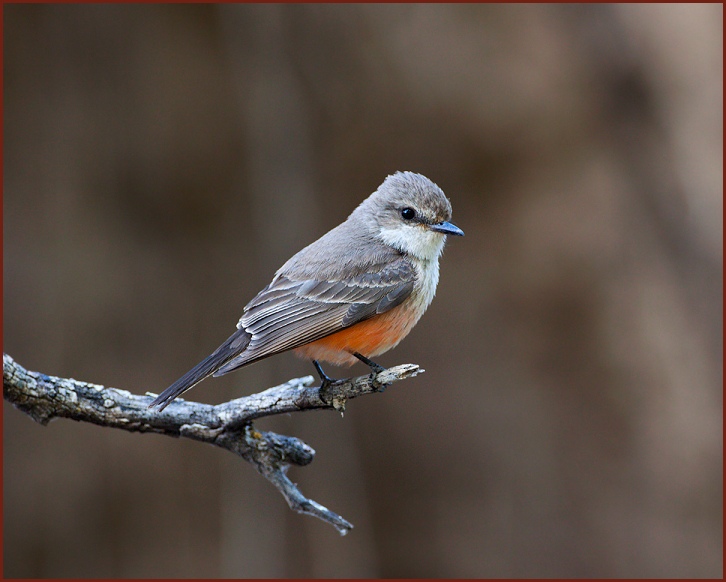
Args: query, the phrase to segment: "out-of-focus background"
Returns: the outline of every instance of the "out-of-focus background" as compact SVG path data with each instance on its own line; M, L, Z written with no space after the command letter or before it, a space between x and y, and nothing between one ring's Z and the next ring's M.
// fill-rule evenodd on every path
M4 575L11 577L718 577L722 576L723 8L711 5L332 5L4 6L4 350L29 369L140 392L162 390L229 336L245 304L289 256L334 226L396 169L421 172L442 186L467 237L447 242L437 298L410 336L380 364L419 363L427 374L349 404L345 417L328 411L262 420L256 426L301 437L318 451L313 465L290 470L303 492L349 519L357 526L346 538L318 520L292 513L276 490L243 461L206 445L61 421L42 428L8 404L4 406ZM312 373L312 366L286 353L197 387L188 397L216 403Z

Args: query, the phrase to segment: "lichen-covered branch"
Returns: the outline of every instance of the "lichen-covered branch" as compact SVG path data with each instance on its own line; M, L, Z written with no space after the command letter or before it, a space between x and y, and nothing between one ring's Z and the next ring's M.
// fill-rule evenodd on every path
M201 441L229 450L253 464L257 470L277 487L293 510L317 517L333 525L344 535L353 527L349 522L316 502L305 497L285 474L291 464L303 466L313 461L315 450L297 438L256 430L251 421L262 417L305 410L326 409L344 410L346 401L365 394L380 391L388 385L424 372L415 364L399 365L375 374L338 380L323 389L314 385L313 376L294 379L261 392L217 405L212 405L177 399L161 412L148 408L156 394L134 395L127 391L70 379L60 378L26 370L5 353L3 359L3 390L5 399L43 425L55 418L67 418L135 432L151 432Z

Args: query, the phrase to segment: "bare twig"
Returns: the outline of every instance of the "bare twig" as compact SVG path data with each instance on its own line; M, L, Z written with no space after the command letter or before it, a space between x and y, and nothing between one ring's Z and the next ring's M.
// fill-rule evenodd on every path
M135 395L127 391L79 381L49 376L25 369L4 353L3 370L3 386L5 399L43 425L55 418L67 418L135 432L151 432L177 437L185 437L215 445L235 453L254 465L259 472L276 486L293 510L317 517L333 525L343 535L353 527L349 522L316 502L305 497L285 474L291 463L302 467L313 461L315 451L300 439L254 429L251 421L262 417L311 409L333 409L343 412L347 400L381 390L394 382L415 376L424 371L415 364L398 365L379 373L335 381L324 390L314 385L313 376L294 379L262 392L223 403L216 406L177 399L161 412L147 408L155 394Z

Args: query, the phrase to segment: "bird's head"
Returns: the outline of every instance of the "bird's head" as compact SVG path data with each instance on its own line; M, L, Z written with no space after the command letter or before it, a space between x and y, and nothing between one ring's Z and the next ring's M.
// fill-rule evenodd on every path
M373 234L386 244L422 260L432 260L438 258L444 246L446 235L464 236L464 232L450 222L452 214L451 204L441 189L432 181L420 174L409 172L398 172L387 177L378 189L356 210L364 212Z

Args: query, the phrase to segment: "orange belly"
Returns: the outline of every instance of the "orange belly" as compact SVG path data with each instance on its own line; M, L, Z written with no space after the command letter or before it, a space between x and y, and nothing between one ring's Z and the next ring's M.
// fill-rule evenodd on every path
M367 357L374 357L383 353L396 346L410 331L422 315L404 304L386 313L376 316L318 340L295 349L293 353L304 358L326 362L336 365L345 365L349 366L359 361L352 353L357 352Z

